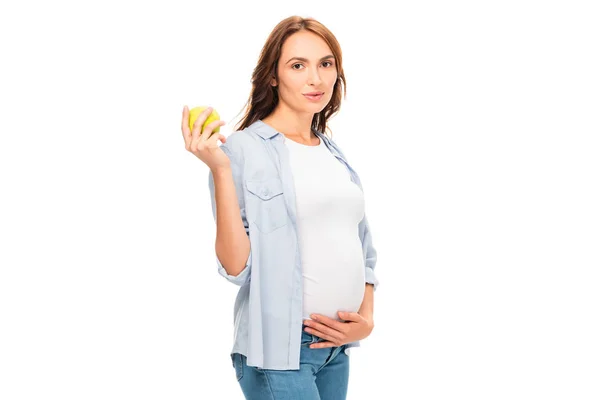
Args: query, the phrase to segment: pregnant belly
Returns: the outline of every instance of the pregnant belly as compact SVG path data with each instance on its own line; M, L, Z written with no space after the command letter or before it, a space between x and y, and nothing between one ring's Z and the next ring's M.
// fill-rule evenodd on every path
M323 266L319 269L309 269L304 272L303 319L310 319L310 314L321 314L333 319L340 320L338 311L353 312L357 312L363 300L365 288L365 281L364 268L362 261L356 265L345 265L337 270L328 269Z

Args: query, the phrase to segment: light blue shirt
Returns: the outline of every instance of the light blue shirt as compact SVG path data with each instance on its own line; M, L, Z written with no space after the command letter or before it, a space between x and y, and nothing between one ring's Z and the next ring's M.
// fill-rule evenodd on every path
M303 280L301 255L298 243L295 192L288 150L283 141L284 135L259 119L243 130L232 133L220 147L230 159L231 168L242 219L251 244L251 249L245 268L236 276L229 275L217 257L218 272L229 281L240 286L234 305L234 343L231 353L241 353L247 357L247 365L265 369L288 370L299 370L302 327L303 321L302 316ZM365 269L365 283L372 283L376 291L379 283L374 273L377 257L366 215L357 226L357 234L361 240ZM353 182L363 191L358 174L351 168L339 147L325 135L313 129L314 133L322 140L333 155L346 166ZM209 169L209 187L211 196L213 216L216 222L216 206L213 174ZM348 348L360 346L360 341L347 343Z

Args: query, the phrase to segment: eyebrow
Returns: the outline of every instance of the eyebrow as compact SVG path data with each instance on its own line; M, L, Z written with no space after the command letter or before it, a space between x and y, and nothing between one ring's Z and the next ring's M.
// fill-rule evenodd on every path
M302 57L292 57L292 58L285 63L287 64L291 61L295 59L306 62L310 61L306 58ZM334 56L332 55L328 55L321 58L320 61L330 58L334 58Z

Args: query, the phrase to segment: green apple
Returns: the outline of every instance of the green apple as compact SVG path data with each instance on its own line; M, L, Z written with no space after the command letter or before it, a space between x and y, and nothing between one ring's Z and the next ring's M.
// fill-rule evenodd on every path
M193 108L189 110L189 126L190 130L192 132L194 124L198 117L208 106L199 106ZM214 108L212 112L208 117L200 130L200 135L207 125L214 121L220 120L220 116ZM220 126L217 126L213 131L213 133L218 133L220 130Z

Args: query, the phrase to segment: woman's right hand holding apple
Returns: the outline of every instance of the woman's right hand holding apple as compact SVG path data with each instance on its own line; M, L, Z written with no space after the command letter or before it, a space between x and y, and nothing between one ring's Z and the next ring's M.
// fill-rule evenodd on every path
M200 130L206 120L212 112L212 108L210 106L200 114L194 124L191 133L189 126L189 111L186 105L183 110L182 123L181 127L185 143L185 148L201 160L214 172L221 169L230 168L230 162L229 158L217 144L219 140L224 144L226 141L226 137L219 133L213 133L213 130L226 124L223 120L214 121L207 125L200 134Z

